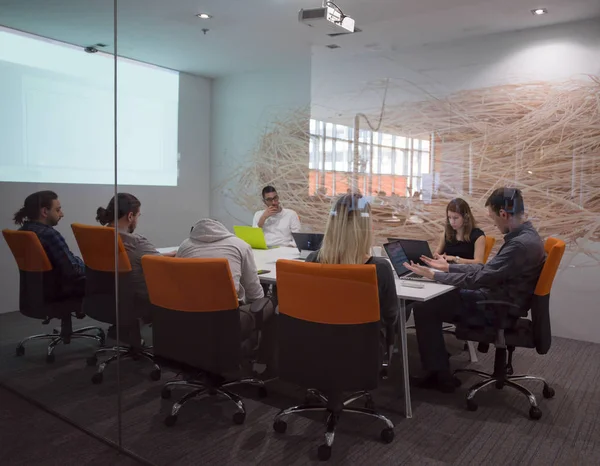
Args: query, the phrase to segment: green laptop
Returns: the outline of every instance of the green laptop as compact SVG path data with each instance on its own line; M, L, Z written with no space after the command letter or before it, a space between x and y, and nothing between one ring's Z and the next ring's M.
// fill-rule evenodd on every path
M243 240L249 244L253 249L268 249L264 235L263 230L259 228L247 226L234 226L234 232L237 237Z

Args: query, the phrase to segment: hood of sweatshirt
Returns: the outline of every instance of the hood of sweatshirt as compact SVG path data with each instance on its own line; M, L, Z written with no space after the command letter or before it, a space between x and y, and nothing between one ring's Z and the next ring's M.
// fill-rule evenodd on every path
M200 219L194 226L190 234L190 239L201 242L210 243L222 240L231 237L236 236L228 230L226 228L223 224L215 220L206 218L208 219Z

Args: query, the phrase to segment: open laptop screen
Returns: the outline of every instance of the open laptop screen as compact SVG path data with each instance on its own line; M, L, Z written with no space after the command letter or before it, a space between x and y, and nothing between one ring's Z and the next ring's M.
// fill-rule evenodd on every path
M403 263L408 261L408 258L402 246L399 242L391 242L383 245L384 248L391 262L394 269L399 277L401 277L411 272L405 267L404 267Z

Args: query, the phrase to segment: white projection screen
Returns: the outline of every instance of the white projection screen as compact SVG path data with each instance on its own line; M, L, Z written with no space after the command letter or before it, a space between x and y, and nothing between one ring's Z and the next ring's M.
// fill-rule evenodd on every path
M11 182L96 184L113 184L115 175L114 150L114 56L101 53L89 54L79 48L0 28L0 181ZM179 73L119 57L117 68L117 162L118 184L128 185L176 186L178 177L178 129Z

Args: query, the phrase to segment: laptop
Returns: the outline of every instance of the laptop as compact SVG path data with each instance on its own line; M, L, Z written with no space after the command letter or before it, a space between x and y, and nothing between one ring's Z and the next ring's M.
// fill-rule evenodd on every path
M316 233L292 233L295 242L297 247L300 252L300 259L306 259L311 252L320 250L321 244L323 240L324 234Z
M412 261L412 262L427 266L421 259L420 260L421 256L425 256L433 259L433 255L430 249L428 242L423 240L406 239L396 238L387 238L389 243L399 242L403 249L408 259L408 262Z
M393 267L400 279L405 280L415 280L420 281L433 282L433 280L415 274L406 268L403 264L405 262L410 262L400 241L394 241L383 245L385 251L392 264Z
M249 244L253 249L268 249L264 235L263 230L259 228L247 226L234 226L234 232L237 237L243 240Z

